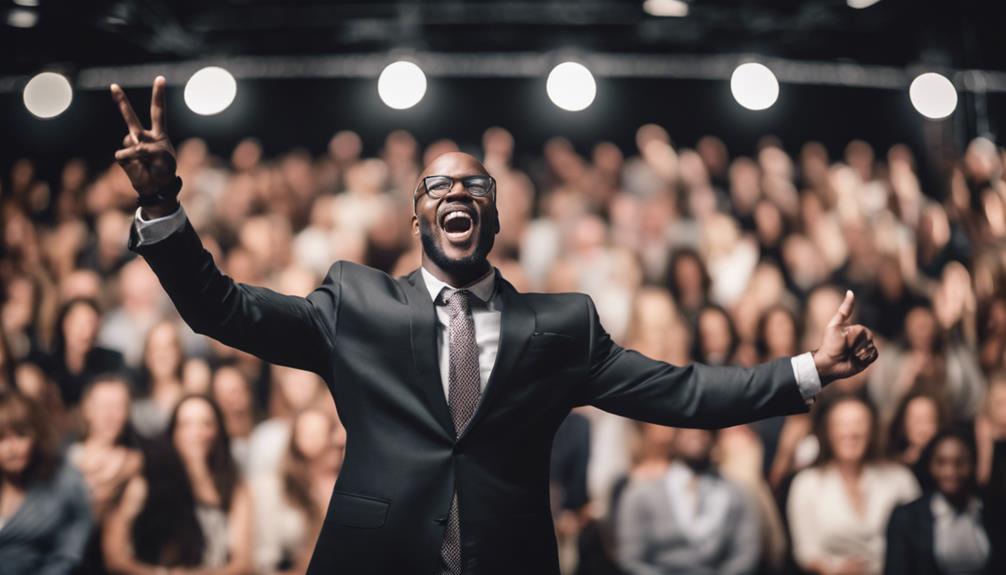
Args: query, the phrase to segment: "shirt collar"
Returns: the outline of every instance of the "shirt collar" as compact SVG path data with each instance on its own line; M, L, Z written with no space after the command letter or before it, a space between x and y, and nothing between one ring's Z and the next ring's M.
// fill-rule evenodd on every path
M468 285L456 288L438 279L424 267L420 267L423 279L432 301L436 304L438 295L445 289L451 290L464 289L469 291L483 302L488 303L494 295L496 284L496 269L493 267L482 277Z
M980 516L982 508L982 502L977 498L972 496L969 500L964 510L960 513L949 503L941 493L937 492L933 495L931 502L931 509L935 517L946 516L950 516L967 515L978 520Z

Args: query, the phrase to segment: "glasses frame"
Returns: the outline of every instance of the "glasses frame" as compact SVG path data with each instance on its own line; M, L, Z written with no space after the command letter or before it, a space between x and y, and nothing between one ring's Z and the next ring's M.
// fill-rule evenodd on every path
M414 193L414 203L418 201L419 197L423 194L419 193L421 187L426 194L435 199L441 198L452 190L456 182L461 181L464 187L464 179L476 177L484 177L489 178L490 184L484 195L473 194L468 192L474 198L491 197L495 200L496 184L496 180L490 175L475 174L468 176L464 176L457 178L445 175L432 175L424 177L420 182ZM426 182L432 178L447 178L451 181L451 185L449 189L439 195L433 193L428 186ZM467 187L465 189L467 193Z

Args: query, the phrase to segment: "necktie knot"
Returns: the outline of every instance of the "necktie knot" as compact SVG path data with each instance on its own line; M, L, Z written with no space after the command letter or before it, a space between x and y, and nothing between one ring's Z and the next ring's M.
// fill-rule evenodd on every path
M449 316L453 318L459 314L463 314L467 315L470 313L471 301L471 293L467 290L457 290L447 295L445 291L443 299L447 309Z

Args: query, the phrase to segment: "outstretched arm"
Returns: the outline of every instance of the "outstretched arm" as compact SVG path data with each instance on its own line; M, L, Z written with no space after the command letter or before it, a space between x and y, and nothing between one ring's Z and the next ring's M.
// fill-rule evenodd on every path
M601 325L592 302L588 298L589 330L589 366L580 401L623 416L665 425L702 428L722 428L774 416L807 411L813 392L807 393L797 382L797 371L815 370L822 384L856 374L875 360L877 356L870 331L861 325L849 325L853 307L853 297L851 291L828 326L821 346L807 357L779 359L750 368L709 366L697 363L684 366L676 366L649 358L615 344Z
M305 298L283 295L268 289L235 282L219 270L186 219L172 191L176 184L174 151L165 131L164 93L165 79L159 76L154 83L151 107L152 128L145 131L120 86L112 85L111 91L129 130L123 147L114 155L140 196L143 205L131 230L129 249L143 256L156 274L184 320L197 332L258 356L269 362L313 371L327 378L326 361L333 345L341 265L334 264L322 285Z

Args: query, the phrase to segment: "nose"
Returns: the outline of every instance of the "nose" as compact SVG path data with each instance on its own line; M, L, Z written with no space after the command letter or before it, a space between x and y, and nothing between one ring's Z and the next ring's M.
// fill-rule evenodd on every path
M457 200L466 199L473 201L475 197L466 191L463 183L459 180L456 180L446 194L444 194L443 198Z

